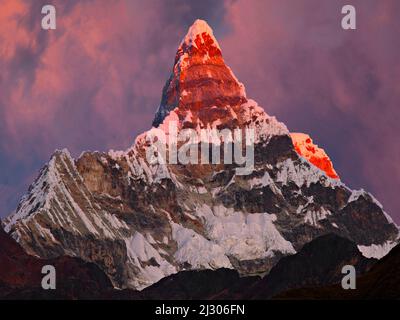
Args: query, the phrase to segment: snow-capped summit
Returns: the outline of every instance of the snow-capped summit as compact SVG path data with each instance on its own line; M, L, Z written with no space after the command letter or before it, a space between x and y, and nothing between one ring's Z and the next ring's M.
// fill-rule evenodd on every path
M183 50L184 47L194 46L198 48L198 44L199 42L204 45L207 42L210 46L214 46L218 49L220 49L218 42L214 36L213 31L206 21L199 19L197 19L192 25L189 29L186 35L183 39L179 47Z

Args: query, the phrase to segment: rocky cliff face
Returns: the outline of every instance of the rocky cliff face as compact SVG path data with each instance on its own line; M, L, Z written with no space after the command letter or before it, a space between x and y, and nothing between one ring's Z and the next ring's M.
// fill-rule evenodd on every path
M246 275L264 275L284 256L295 254L307 243L319 236L329 233L335 233L356 243L365 256L379 258L386 254L397 242L399 231L377 200L367 192L350 190L341 181L296 149L286 126L267 114L256 102L246 97L244 88L225 64L219 46L205 21L196 21L179 47L171 76L164 89L162 99L151 130L137 137L132 147L125 151L104 153L86 152L74 160L66 150L56 151L23 198L15 212L3 221L6 231L31 254L49 258L65 255L75 256L95 263L106 272L116 287L142 289L173 273L183 270L230 268ZM172 135L169 125L172 121L177 123L177 132L190 127L198 132L204 128L254 130L254 170L244 176L237 173L238 164L185 164L155 163L148 160L147 151L152 145L150 135L161 130L169 140Z

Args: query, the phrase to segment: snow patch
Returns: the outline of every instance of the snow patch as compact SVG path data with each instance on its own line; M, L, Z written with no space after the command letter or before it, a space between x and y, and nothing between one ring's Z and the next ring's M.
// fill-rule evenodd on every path
M178 249L173 257L181 263L189 263L193 269L199 269L208 268L212 269L225 268L233 268L228 258L221 247L205 238L194 231L194 230L185 228L178 224L171 222L173 240L177 241Z
M318 209L320 210L307 210L306 214L304 218L304 221L309 224L313 226L318 226L318 222L327 218L328 215L331 215L331 212L323 207L322 207Z
M257 187L262 187L267 186L274 183L268 172L264 172L264 175L260 178L255 177L249 180L248 181L250 188Z
M215 37L214 36L213 31L206 21L198 19L197 19L189 29L188 32L182 41L180 45L180 49L185 43L188 46L193 46L197 48L195 41L198 35L200 37L201 41L201 43L204 43L204 38L203 40L202 34L205 33L209 35L213 41L215 46L219 49L220 49L220 47Z
M359 245L357 246L360 252L367 258L373 258L380 259L382 258L389 253L391 249L397 245L397 242L393 241L386 241L385 243L381 244L374 244L367 246Z
M141 233L137 232L132 237L125 239L125 242L129 259L140 271L140 272L135 280L135 287L140 290L152 284L169 275L177 272L177 269L161 256L158 252L146 239ZM152 260L156 262L156 266L154 263L149 264ZM144 263L148 261L148 264Z
M226 255L231 255L240 260L256 259L275 256L275 252L280 252L284 254L293 254L296 252L291 243L284 239L274 224L277 218L275 215L266 213L257 213L247 214L240 212L235 212L233 208L226 208L222 205L214 206L212 210L208 205L204 204L195 212L198 216L204 218L208 237L219 246L223 249Z
M277 174L276 182L280 182L285 185L290 184L288 183L293 182L299 187L303 186L305 183L309 188L310 184L318 182L322 177L326 178L322 173L322 171L315 167L310 165L305 159L299 158L300 163L295 164L292 159L287 159L277 164L277 169L279 170ZM331 180L330 178L326 177L327 181Z

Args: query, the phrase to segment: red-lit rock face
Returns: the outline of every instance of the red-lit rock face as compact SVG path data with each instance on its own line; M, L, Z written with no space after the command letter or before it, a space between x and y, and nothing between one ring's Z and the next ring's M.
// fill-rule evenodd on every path
M225 119L231 119L231 111L226 108L226 106L237 108L246 101L244 86L238 81L230 69L225 65L218 42L215 38L211 29L205 21L197 20L192 26L178 48L172 73L164 88L161 104L153 124L154 126L158 126L169 112L179 106L177 114L180 120L184 121L189 115L191 124L195 124L199 123L202 126L220 119L223 123Z
M290 133L293 144L297 153L303 157L320 169L324 171L330 177L336 179L340 179L336 172L330 159L323 149L318 147L318 145L315 145L309 135L302 133Z

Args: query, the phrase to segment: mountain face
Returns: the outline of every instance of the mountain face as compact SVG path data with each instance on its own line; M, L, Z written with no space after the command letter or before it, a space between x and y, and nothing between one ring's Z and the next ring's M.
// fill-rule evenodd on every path
M352 190L340 181L327 155L310 142L305 141L306 145L291 135L286 126L267 114L255 101L247 98L244 88L225 64L218 44L209 26L204 21L196 20L178 48L172 73L164 88L162 98L151 129L137 137L132 147L125 151L86 152L74 160L67 150L56 151L11 215L3 221L6 231L30 254L45 258L67 255L95 263L111 278L114 287L142 289L169 275L185 270L217 269L222 268L235 269L242 275L266 275L282 257L295 254L306 244L323 234L334 233L354 242L366 257L381 258L397 243L399 232L397 227L372 195L362 190ZM153 162L149 160L148 151L154 148L154 136L163 132L162 139L173 140L172 124L176 124L176 131L180 133L189 128L197 132L207 129L244 131L250 128L254 133L254 168L245 174L238 172L244 164L206 163L173 163L166 161ZM163 151L156 148L154 155L158 160ZM191 146L199 146L203 141L191 140ZM211 143L220 148L219 140Z
M37 299L41 298L64 299L90 298L96 295L112 289L112 284L106 275L95 264L91 263L85 262L78 258L68 257L60 257L49 260L40 259L29 255L11 238L0 227L0 299ZM43 290L41 287L42 275L41 270L44 265L53 265L56 269L57 281L56 286L57 290Z

